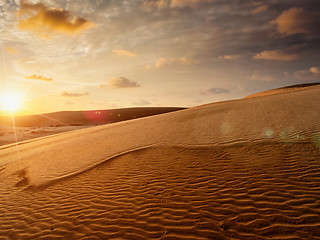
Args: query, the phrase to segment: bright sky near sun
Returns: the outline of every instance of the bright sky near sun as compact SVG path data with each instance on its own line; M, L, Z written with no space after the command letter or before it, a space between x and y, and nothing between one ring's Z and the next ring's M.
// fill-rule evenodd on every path
M19 111L22 107L22 96L19 94L18 94L11 92L6 92L8 93L4 93L0 94L0 107L2 111L6 111L11 112Z
M252 93L293 84L320 81L319 15L320 5L317 0L285 0L281 1L225 0L83 0L31 0L27 1L9 0L0 3L0 48L1 52L0 65L0 92L4 92L8 89L23 97L23 110L18 113L27 114L67 110L102 109L141 106L194 106L207 103L243 97Z

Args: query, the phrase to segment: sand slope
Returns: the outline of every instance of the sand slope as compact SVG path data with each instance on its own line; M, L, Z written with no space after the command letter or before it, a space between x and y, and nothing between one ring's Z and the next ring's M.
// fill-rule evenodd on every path
M3 146L0 150L0 208L0 236L9 239L196 239L320 239L320 122L320 87L313 87L308 90L255 98L212 104L172 113L103 126L90 128L20 143L18 148L14 145Z

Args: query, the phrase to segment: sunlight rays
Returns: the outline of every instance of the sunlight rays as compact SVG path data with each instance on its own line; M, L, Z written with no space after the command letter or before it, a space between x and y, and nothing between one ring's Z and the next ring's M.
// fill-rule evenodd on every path
M8 110L10 112L12 123L15 139L15 145L18 163L19 165L19 170L22 171L20 152L18 142L17 132L15 124L14 114L14 110L19 108L19 97L15 98L14 94L10 94L7 92L7 93L3 95L1 101L3 100L3 108ZM1 42L2 61L3 65L4 75L6 86L7 91L9 86L7 68L7 64L4 52L5 52L4 49L3 42Z

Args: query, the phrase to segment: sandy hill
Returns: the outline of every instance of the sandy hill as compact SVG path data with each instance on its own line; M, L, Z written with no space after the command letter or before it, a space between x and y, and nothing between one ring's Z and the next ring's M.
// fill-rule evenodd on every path
M49 113L39 115L19 116L15 116L15 122L16 126L21 127L34 127L55 126L78 125L96 125L101 124L112 123L122 121L154 115L175 111L184 109L185 108L167 107L142 107L140 108L131 108L115 109L103 110L81 111L68 111ZM0 124L5 125L11 125L12 121L11 117L6 117L2 116L0 119Z
M0 235L15 239L164 239L320 239L320 174L320 86L312 86L304 90L206 105L175 112L107 125L93 127L20 143L16 145L7 145L0 148L0 206L2 210L1 217Z

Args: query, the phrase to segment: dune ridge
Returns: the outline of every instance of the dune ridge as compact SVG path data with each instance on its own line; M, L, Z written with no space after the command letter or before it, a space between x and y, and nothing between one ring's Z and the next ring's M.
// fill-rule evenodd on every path
M261 92L255 93L245 97L245 98L249 98L266 96L271 95L288 93L293 92L299 91L310 90L311 87L315 87L320 84L320 82L313 82L315 83L310 83L300 84L288 86L278 88Z

